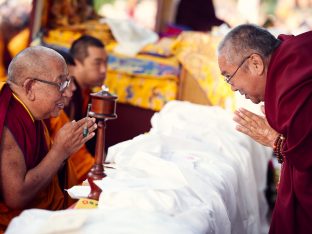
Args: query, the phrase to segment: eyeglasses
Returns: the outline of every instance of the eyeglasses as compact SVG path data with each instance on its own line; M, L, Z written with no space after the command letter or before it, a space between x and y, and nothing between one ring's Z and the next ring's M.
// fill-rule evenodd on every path
M245 61L251 57L251 55L250 55L246 57L245 57L237 68L232 75L226 75L224 79L226 83L231 84L233 83L230 83L231 79L234 77L237 72L245 62Z
M38 81L44 83L58 87L58 89L60 92L64 92L66 88L70 85L71 79L67 79L64 81L60 83L44 80L37 78L32 78L32 80Z

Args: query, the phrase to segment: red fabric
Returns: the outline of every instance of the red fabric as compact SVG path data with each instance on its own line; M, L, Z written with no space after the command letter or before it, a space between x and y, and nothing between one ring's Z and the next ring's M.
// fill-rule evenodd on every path
M7 113L5 124L10 130L14 136L16 141L20 147L24 155L27 170L29 170L39 164L39 163L47 153L48 149L45 139L44 131L44 127L41 121L33 121L25 109L19 102L12 98L10 105L10 109Z
M274 210L271 224L270 233L281 233L285 234L290 233L312 233L312 126L312 45L312 32L308 32L297 36L289 36L283 35L278 38L283 41L280 46L272 56L268 70L265 98L265 104L266 114L269 124L276 130L287 138L283 148L286 159L282 166L281 178L279 186L277 199Z
M0 136L2 136L4 124L8 108L10 99L11 99L12 95L12 94L9 88L5 83L4 85L0 90L1 91L0 94Z
M0 95L0 132L2 136L4 126L9 128L24 156L27 169L28 171L38 165L48 152L48 148L45 127L42 121L33 121L27 111L20 102L15 99L10 88L5 84L1 90ZM64 196L59 186L57 177L55 176L47 187L38 192L35 199L28 204L27 208L37 208L55 210L64 208ZM11 219L19 214L22 210L13 210L6 206L2 199L2 195L0 193L0 231L6 228Z

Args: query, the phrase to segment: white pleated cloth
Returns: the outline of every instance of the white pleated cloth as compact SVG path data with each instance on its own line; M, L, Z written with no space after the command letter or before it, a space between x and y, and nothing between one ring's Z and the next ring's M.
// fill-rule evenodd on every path
M61 216L62 225L52 225L51 230L57 226L66 228L76 223L68 221L72 215L79 215L81 222L77 222L75 227L81 233L192 233L196 234L215 233L257 234L268 232L268 225L266 219L267 206L264 195L266 180L267 164L271 154L269 149L256 143L246 136L236 131L234 125L231 114L218 107L210 107L177 101L171 101L161 111L153 116L151 131L128 141L123 142L109 148L107 161L114 163L116 169L106 170L107 177L95 183L103 190L99 202L99 209L85 211L77 210L53 212L34 210L26 211L12 222L7 233L41 233L43 227L48 231L50 217ZM86 187L80 189L76 187L71 192L73 196L87 195ZM22 224L31 220L33 224L29 229ZM59 229L56 233L63 233Z

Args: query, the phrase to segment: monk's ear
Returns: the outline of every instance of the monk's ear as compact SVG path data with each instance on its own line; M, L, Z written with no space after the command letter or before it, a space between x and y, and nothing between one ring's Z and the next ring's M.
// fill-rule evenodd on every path
M83 61L77 60L79 59L74 58L75 66L75 67L79 66L77 67L83 66Z
M264 62L262 58L259 54L252 54L250 58L251 63L251 67L252 71L255 75L262 76L265 71L265 66Z
M28 78L24 81L23 85L25 92L26 95L29 100L33 101L35 98L34 85L34 80L29 78Z

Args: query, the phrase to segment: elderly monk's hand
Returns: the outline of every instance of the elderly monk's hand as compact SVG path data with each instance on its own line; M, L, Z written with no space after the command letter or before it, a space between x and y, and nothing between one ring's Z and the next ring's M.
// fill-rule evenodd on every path
M97 129L97 125L95 122L95 118L91 118L87 117L77 121L73 121L66 124L58 131L54 139L54 142L52 147L56 149L63 153L66 159L69 156L73 153L74 153L82 147L82 145L92 138L96 134L93 132ZM84 127L87 127L88 131L88 135L86 136L83 135L84 130Z
M237 130L249 136L256 141L261 144L265 146L272 147L273 149L274 142L278 135L278 133L269 125L265 116L261 116L253 113L243 108L239 108L241 109L235 111L233 120L238 124L236 127ZM262 107L262 112L264 112L263 108Z

